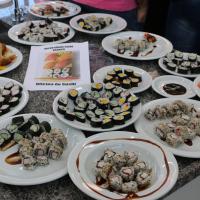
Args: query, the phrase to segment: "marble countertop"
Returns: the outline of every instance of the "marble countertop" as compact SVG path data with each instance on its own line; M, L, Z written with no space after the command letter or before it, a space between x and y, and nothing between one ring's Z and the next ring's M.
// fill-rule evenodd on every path
M62 178L45 184L34 186L30 186L24 187L8 185L0 183L0 200L71 200L91 200L91 198L86 195L79 190L73 183L70 179L68 175L67 175ZM90 60L91 70L91 77L96 70L104 66L116 64L120 64L133 65L141 68L149 72L153 77L162 75L166 74L158 66L157 60L153 61L137 61L127 60L120 58L112 56L107 53L102 49L101 44L102 37L90 36L77 32L74 38L69 42L82 42L89 41ZM58 92L54 91L35 91L30 93L30 99L27 105L20 113L45 113L52 114L52 103L54 99ZM179 167L179 173L178 180L176 184L170 193L174 191L196 177L196 176L200 175L200 159L192 159L186 158L176 157ZM7 35L7 30L8 26L3 29L1 24L0 27L0 41L4 42L17 48L22 52L23 56L23 62L19 67L3 76L17 80L23 83L26 71L28 64L30 48L29 46L21 45L14 42L9 39ZM161 97L152 91L152 89L148 89L148 90L138 95L142 98L142 103L148 102ZM134 124L123 130L134 131ZM85 133L87 137L93 133L86 133ZM10 19L8 18L3 20L4 22Z

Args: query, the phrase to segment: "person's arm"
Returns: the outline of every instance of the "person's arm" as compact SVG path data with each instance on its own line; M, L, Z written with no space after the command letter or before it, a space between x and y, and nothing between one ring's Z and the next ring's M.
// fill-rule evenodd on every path
M137 0L138 5L137 18L138 22L144 23L145 21L148 9L148 0Z

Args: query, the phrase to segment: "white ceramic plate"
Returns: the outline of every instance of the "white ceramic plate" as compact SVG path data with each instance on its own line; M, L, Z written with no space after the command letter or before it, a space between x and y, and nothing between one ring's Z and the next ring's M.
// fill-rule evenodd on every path
M98 128L94 128L90 125L88 121L86 119L86 123L82 123L77 121L78 120L71 121L64 118L64 116L57 111L58 107L58 103L57 103L59 98L64 96L66 97L68 93L68 91L62 91L61 93L57 95L58 96L54 99L53 106L53 111L54 113L58 118L59 119L66 124L72 127L82 130L98 132L107 131L117 130L128 126L132 124L137 120L140 115L141 111L141 103L136 106L134 106L132 113L132 118L126 121L126 123L122 125L116 125L111 128L107 129ZM78 93L80 94L84 92L90 92L91 90L91 86L89 85L84 85L82 86L81 86L73 87L80 92ZM70 101L69 103L71 103Z
M200 97L200 86L199 88L200 84L200 76L199 76L194 80L193 87L193 88L196 94ZM199 86L198 87L198 85L199 85Z
M0 163L1 167L0 174L0 182L8 184L17 185L33 185L40 184L52 181L57 179L67 174L68 172L67 165L67 161L69 154L74 146L85 138L84 134L80 131L67 126L61 122L53 115L41 114L34 113L32 114L24 114L18 116L24 116L25 119L29 118L34 115L41 121L48 121L53 128L59 128L63 130L67 138L68 142L67 146L62 155L61 159L57 161L50 160L50 164L45 167L38 167L32 171L23 169L22 164L15 165L11 165L7 164L4 160L7 156L17 151L18 149L18 144L9 149L4 152L0 152ZM5 128L7 124L11 122L12 118L8 118L0 122L0 129Z
M20 65L23 59L22 53L17 49L11 46L7 45L6 46L10 51L16 55L16 58L11 64L7 65L7 68L3 70L0 70L0 75L8 72L11 71L16 68Z
M71 27L78 31L82 32L96 35L109 34L115 33L120 31L126 28L127 24L127 22L122 18L121 17L109 14L99 13L91 13L89 14L84 14L73 17L70 21L70 23ZM103 17L103 18L107 17L111 17L113 21L112 24L106 27L105 28L98 31L91 31L83 29L78 25L77 21L82 18L84 19L85 18L92 15L94 15L98 17Z
M95 183L95 169L96 163L101 157L105 149L110 148L117 152L121 153L125 151L133 151L138 154L141 159L148 163L148 165L152 167L153 171L152 181L150 186L146 189L140 192L136 193L143 200L154 200L159 198L166 194L174 185L176 183L178 175L178 166L176 161L173 155L164 148L162 148L151 140L146 136L144 134L120 131L113 132L107 132L92 136L84 140L77 146L73 149L69 157L68 162L69 173L70 177L76 186L82 191L91 197L95 199L104 200L114 200L112 199L121 200L126 199L126 195L118 193L111 192L105 189L98 187Z
M0 117L0 122L3 119L14 115L23 109L26 105L28 103L29 95L28 91L24 88L22 84L17 81L16 81L12 79L1 77L0 78L0 89L3 86L7 83L11 81L14 83L18 84L19 85L23 88L22 95L20 99L20 101L18 105L14 107L11 108L9 112L1 116Z
M131 88L131 91L134 93L138 93L148 89L151 85L152 81L152 76L151 78L150 74L143 70L139 68L133 66L123 65L113 65L109 66L103 67L98 70L94 73L93 78L94 82L99 82L103 83L103 81L105 77L109 71L113 70L113 68L117 67L121 67L123 69L131 69L135 71L133 72L139 73L142 77L142 81L143 82L139 83L138 87L135 87Z
M167 147L173 154L184 157L195 158L200 158L200 137L194 137L196 138L192 140L193 144L192 146L187 146L189 145L183 144L181 145L176 148L174 148L169 145L165 142L160 139L155 133L154 129L157 124L162 121L162 122L166 120L156 120L152 121L148 120L144 117L144 113L149 109L151 108L151 109L158 105L163 105L171 103L175 100L181 100L188 104L193 104L197 111L200 111L200 102L195 100L190 99L178 98L162 98L164 99L159 99L152 101L148 103L143 106L142 113L139 118L135 123L135 127L137 131L138 132L142 132L146 134L153 140L157 142L161 145Z
M76 15L81 12L81 7L76 4L68 2L58 1L51 1L47 2L42 2L34 4L33 6L29 8L29 12L33 15L41 18L47 18L47 17L51 19L59 19L68 18L73 16ZM66 8L70 11L65 15L62 14L61 16L51 15L46 16L45 14L45 16L41 15L38 13L38 9L43 8L47 5L50 5L55 8L57 7L61 7L61 6Z
M20 24L18 24L9 29L8 34L9 38L16 42L27 45L41 45L56 44L66 42L71 39L72 39L75 33L75 31L68 25L60 22L54 21L54 23L57 23L59 27L64 28L68 28L70 29L69 34L66 38L56 41L50 42L32 42L23 40L18 38L17 34L19 34L20 30L25 26L27 22L24 22ZM31 21L34 23L38 23L41 21L37 20L39 21Z
M151 60L160 58L164 56L168 53L172 51L173 47L170 41L158 35L150 33L152 36L156 37L156 41L157 40L154 44L156 45L156 48L152 51L154 52L147 54L149 55L143 56L140 55L136 57L131 56L127 53L123 54L119 54L115 48L114 49L113 44L116 40L117 39L126 39L130 37L131 37L137 40L142 40L145 32L129 31L125 31L123 32L118 33L105 37L102 41L102 45L105 51L106 51L109 53L118 57L134 60ZM146 53L150 51L148 49Z
M188 79L181 77L169 75L164 75L166 76L160 76L154 79L152 83L152 87L154 91L161 95L165 97L170 97L191 98L195 96L196 95L194 91L193 90L193 82ZM166 93L162 86L172 83L178 84L185 87L186 89L186 93L182 95L173 95Z
M170 74L171 74L184 77L190 78L194 78L200 75L200 74L183 74L176 72L178 71L174 71L167 69L167 68L165 64L163 64L163 58L160 58L158 62L159 65L161 69L162 69ZM186 55L186 53L183 53L183 55Z

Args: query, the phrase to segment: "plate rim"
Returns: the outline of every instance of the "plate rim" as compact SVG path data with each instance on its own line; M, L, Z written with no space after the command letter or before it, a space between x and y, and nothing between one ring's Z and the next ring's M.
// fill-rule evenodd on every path
M57 107L57 102L59 98L60 97L68 92L68 90L72 89L81 88L88 87L92 84L84 84L86 85L75 86L70 88L70 89L62 91L55 97L53 103L52 102L53 111L56 117L64 123L76 129L78 128L78 129L86 131L95 132L99 132L112 131L121 129L126 127L134 123L139 117L142 111L142 106L141 102L136 106L139 110L135 116L135 119L133 120L129 119L129 122L122 125L118 125L113 127L109 129L96 128L92 127L77 127L77 124L72 121L63 118L63 117L59 112L58 114Z
M8 65L10 65L10 66L4 70L0 70L0 75L7 73L17 68L18 67L19 67L23 60L23 56L21 52L21 51L14 47L9 45L7 45L5 46L9 48L7 49L10 49L17 57L15 62Z
M134 87L129 89L131 91L136 94L139 93L143 92L150 88L152 84L152 82L153 80L151 75L146 71L138 67L129 65L119 65L115 64L117 65L108 65L98 69L94 72L93 77L92 77L94 82L100 82L98 81L97 81L96 77L95 77L97 73L98 73L104 69L108 68L121 66L122 68L125 67L129 68L129 67L134 70L135 69L141 71L146 74L147 77L148 75L149 83L150 84L145 85L145 87L144 88L137 91L134 91ZM105 84L102 82L101 82L101 83Z
M149 106L150 105L158 102L167 101L171 100L169 101L179 100L186 101L195 102L199 104L200 106L200 102L196 101L198 100L183 98L161 98L148 102L147 103L143 105L142 111L140 116L136 121L134 124L134 126L137 132L142 132L146 134L150 138L154 141L156 142L163 147L164 147L170 151L172 153L177 156L188 158L200 158L200 150L199 152L195 151L192 151L180 150L177 148L170 147L170 146L164 143L164 144L159 141L158 135L156 141L155 140L155 139L150 136L146 131L141 128L140 123L140 119L144 113L144 109L148 108Z
M72 17L80 13L82 9L81 8L79 5L71 2L59 1L54 1L50 0L52 1L40 2L36 3L31 6L28 8L28 12L34 16L44 19L46 18L53 19L64 19ZM60 16L50 17L42 16L33 12L32 10L35 5L41 4L45 4L52 3L52 2L56 3L57 2L61 2L65 4L67 5L65 6L70 5L76 7L78 10L76 13L68 16Z
M69 26L69 25L62 22L57 21L53 21L53 22L58 24L59 25L64 26L70 29L70 35L65 38L61 40L50 42L45 42L47 43L41 42L31 42L19 39L20 38L15 38L16 36L17 35L13 33L15 29L21 26L26 24L28 22L23 22L19 24L17 24L11 27L8 31L8 37L13 41L20 44L34 46L38 46L49 45L58 44L66 42L70 40L74 37L75 33L75 32L71 26ZM44 19L40 19L42 20L29 20L34 23L38 23L40 21L44 21Z
M123 30L127 27L127 21L123 18L119 16L113 14L103 13L99 13L96 12L92 13L87 13L78 15L73 17L69 22L70 26L77 31L80 32L93 35L106 35L110 34L117 33ZM79 28L74 25L77 20L78 19L82 17L89 16L89 15L108 16L117 18L121 20L124 24L122 27L117 30L113 31L97 32L99 31L94 32L92 31L86 30Z
M46 178L45 176L41 178L42 177L32 178L34 177L27 179L29 180L25 180L18 178L10 176L2 175L0 173L0 180L2 183L19 186L26 186L37 185L50 182L58 179L68 174L68 168L66 164L66 169L59 170L52 174L49 174ZM49 117L49 118L57 121L62 124L62 122L57 119L55 115L43 113L23 113L25 114L21 114L9 117L5 119L3 119L3 122L7 121L13 118L13 117L22 116L26 117L29 116L33 115L41 117ZM84 134L81 130L76 129L76 130L81 138L84 139L86 138ZM72 148L72 149L78 144L79 144L80 141ZM55 176L54 178L55 174L59 174L56 177ZM64 124L63 124L63 125L67 126ZM69 128L71 128L70 125ZM69 154L70 155L71 151ZM2 124L2 121L1 122ZM69 159L69 156L68 157Z
M1 116L0 115L0 120L3 120L5 118L11 117L18 113L19 112L23 109L24 109L27 104L29 100L29 93L27 89L23 86L23 84L13 79L0 76L0 81L2 80L9 81L7 82L11 81L18 84L23 88L22 93L22 94L24 97L24 101L19 103L18 105L13 108L14 109L5 114ZM15 108L18 107L17 109Z
M118 57L130 60L140 60L144 61L151 60L155 60L160 58L164 56L162 54L162 56L146 57L130 57L122 55L124 54L119 54L112 51L112 52L107 49L106 46L106 40L110 39L111 38L116 35L121 35L122 33L122 35L126 33L129 33L133 35L135 33L144 33L142 34L146 33L150 34L163 40L167 45L168 43L169 49L170 50L166 51L165 56L168 52L169 53L173 50L173 46L171 42L167 39L159 35L153 33L140 31L120 31L122 32L112 34L107 36L102 40L101 44L104 50L110 54Z
M193 82L190 80L184 77L177 76L173 75L162 75L164 76L159 76L155 78L152 82L152 89L157 93L164 97L169 98L179 97L180 98L191 98L197 95L195 93L193 90ZM165 94L161 92L160 91L156 86L156 82L160 80L160 81L165 78L169 77L168 78L172 77L177 79L181 79L188 82L189 83L190 81L191 87L185 88L187 89L191 89L192 92L191 95L175 95Z
M153 142L154 143L159 145L160 146L159 144L151 139L144 133L140 133L125 131L112 131L108 132L102 132L98 134L94 135L84 139L80 144L79 142L80 145L75 147L72 151L69 157L67 165L71 165L77 153L76 151L80 150L84 144L86 144L90 142L95 139L100 139L102 140L104 135L108 137L106 137L107 140L109 135L111 139L113 139L112 135L114 135L114 138L124 137L129 138L134 138L132 137L146 139ZM161 146L162 149L165 153L166 154L169 161L173 161L173 167L175 170L175 176L171 179L167 190L163 192L163 194L157 196L156 199L161 197L165 195L167 193L173 188L177 181L179 172L178 165L178 164L173 154L168 150L165 147ZM89 196L93 198L95 198L97 197L91 194L94 193L89 190L91 189L84 189L87 187L83 186L82 187L82 183L77 183L76 180L76 176L74 173L75 169L70 168L69 171L69 175L74 184L84 193ZM107 199L103 197L101 198L97 198L103 200ZM148 198L148 200L153 200L156 198ZM129 135L130 133L130 136L126 136ZM146 197L145 200L147 200ZM121 135L124 134L123 136Z

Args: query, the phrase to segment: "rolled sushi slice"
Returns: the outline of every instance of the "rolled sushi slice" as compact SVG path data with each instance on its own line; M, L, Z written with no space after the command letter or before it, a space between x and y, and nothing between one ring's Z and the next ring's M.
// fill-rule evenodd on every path
M122 82L122 87L125 89L130 89L132 84L130 79L124 79Z
M91 126L95 128L100 127L101 127L102 123L102 119L100 118L93 117L92 119L91 117L91 123L90 121Z
M167 65L166 65L169 70L174 71L176 70L177 66L176 64L172 62L168 62Z
M95 103L91 103L89 104L87 109L91 111L95 111L97 107Z
M37 163L35 158L33 156L27 155L23 157L22 158L22 164L24 169L31 170L35 169L36 165L36 163Z
M102 128L104 129L108 129L113 127L113 124L112 119L108 118L104 118L102 122Z
M121 108L121 112L131 111L132 109L132 108L130 103L126 103L122 105Z
M103 83L108 83L113 81L114 79L114 77L109 75L106 75L106 76L103 81L105 82Z
M122 187L122 185L123 181L121 176L117 175L112 175L108 177L108 182L110 187L115 190L117 191L121 191Z
M58 104L62 106L66 107L68 103L68 99L65 97L60 97L58 100Z
M38 118L36 116L32 115L28 120L31 124L39 124L40 123Z
M101 97L100 93L97 91L92 91L91 94L94 99L97 99Z
M124 116L122 115L115 115L113 118L114 124L117 125L123 125L125 122Z
M5 96L4 98L1 94L0 97L0 108L2 106L5 100Z
M135 106L139 104L140 102L140 101L139 97L135 96L136 95L131 95L128 99L128 104L129 102L131 106Z
M138 186L137 182L133 181L129 181L131 182L126 182L122 184L122 192L127 194L134 193L138 192Z
M130 79L131 81L131 86L134 87L138 87L138 85L140 82L141 81L137 78L132 78Z
M96 91L100 92L103 88L103 84L101 83L92 83L91 88L92 91Z
M111 83L106 83L105 85L105 89L109 91L113 91L113 90L115 87L115 85Z
M184 141L183 140L181 136L177 136L175 133L171 132L172 133L168 133L166 139L166 141L170 146L177 147L182 144L183 144Z
M112 163L113 159L113 156L117 153L115 152L111 149L106 149L104 152L103 160L106 162L108 162Z
M159 123L155 128L155 132L159 137L160 139L165 141L168 133L172 132L173 130L165 123Z
M9 131L5 129L1 129L3 130L0 130L0 137L4 139L4 141L6 141L10 139L11 139L11 133L9 133Z
M126 165L126 160L123 155L122 155L118 153L116 153L113 157L113 162L117 168L118 169L120 169Z
M133 181L134 179L135 174L134 169L133 167L123 167L119 170L121 171L119 172L121 177L122 177L124 181L129 182L129 181Z
M116 72L114 70L110 70L112 71L107 72L107 75L114 77L116 76Z
M122 98L126 98L127 99L132 95L130 91L128 90L123 91L120 95Z
M95 113L89 110L86 111L86 116L88 120L92 120L90 119L95 118L96 114L95 116Z
M105 111L105 115L110 116L108 117L113 117L115 114L113 110L108 110L110 109L106 110Z
M12 97L16 97L21 98L22 94L23 93L19 90L17 89L15 90L11 90L11 95Z
M120 114L121 112L121 107L117 107L113 108L113 110L115 113L116 114Z
M183 74L187 74L189 71L189 69L185 67L180 66L177 68L177 72Z
M66 112L67 108L64 106L59 105L58 107L58 111L59 113L64 115Z
M134 73L133 77L139 79L140 83L142 80L142 75L138 73L134 72Z
M14 133L13 140L18 143L18 142L24 138L23 132L18 131Z
M118 100L114 100L110 101L110 106L112 109L119 106L118 102L116 101Z
M119 106L124 105L122 104L126 103L126 98L122 97L121 96L118 100L118 102Z
M197 54L191 53L189 53L188 56L189 61L194 62L195 62L197 58Z
M4 104L6 105L3 105L0 107L0 111L2 111L2 114L5 114L9 112L10 110L10 105Z
M20 100L19 99L18 97L13 97L9 100L9 104L12 108L13 107L18 105Z
M120 81L122 81L126 79L127 79L127 75L124 73L121 73L117 74L117 75Z
M86 119L86 117L84 113L79 112L75 112L75 119L80 122L83 123L85 123Z
M64 117L68 120L73 121L75 118L75 113L70 111L71 110L67 109L64 115Z
M57 145L53 144L49 147L48 156L49 158L54 160L58 160L61 156L63 152L63 149Z
M135 180L136 180L137 183L139 188L144 188L150 184L151 182L151 176L152 178L151 173L148 172L150 171L140 171L137 175Z
M81 94L81 98L86 101L92 99L92 95L90 93L86 92L85 92Z
M102 161L104 160L100 160L98 161L97 162L96 167L96 171L97 175L101 176L102 178L106 180L110 174L110 173L112 169L112 164L108 162Z
M80 112L85 113L85 109L78 106L75 106L74 108L74 112Z
M102 94L102 98L108 98L109 100L112 99L113 95L113 93L111 91L107 91Z
M115 97L119 97L123 90L123 89L119 87L115 87L113 90L113 93Z
M8 90L12 90L11 89L14 85L15 84L11 81L9 82L4 85L4 89Z
M140 171L148 169L148 168L147 164L143 161L137 160L137 161L133 166L135 170L136 173L139 173Z
M95 111L95 115L98 117L104 114L104 110L102 109L96 109Z
M35 136L39 136L43 131L43 130L39 124L33 124L32 126L31 124L30 131L32 131L32 134Z
M137 154L133 152L129 151L125 151L124 153L124 157L126 161L128 166L132 166L137 162L138 158Z
M1 91L2 98L3 96L5 99L5 101L9 101L11 95L11 91L9 90L8 90L5 89Z
M116 86L120 87L121 85L121 83L119 81L115 80L116 81L112 81L111 83Z
M71 100L75 100L76 99L78 95L78 91L74 89L71 89L70 91L69 89L68 96Z
M175 50L174 54L176 58L183 58L183 53L179 51Z
M133 77L134 75L134 71L131 69L125 69L124 72L126 74L130 77Z
M18 116L20 117L13 117L12 120L12 124L15 124L19 126L20 125L25 121L23 116Z
M123 116L125 121L131 119L132 115L131 117L131 112L129 111L125 111L127 112L123 112L119 114Z
M116 67L112 70L117 74L122 73L122 68L118 67Z
M107 109L110 101L109 100L108 98L98 98L97 101L98 106L102 109Z
M49 161L47 156L37 156L36 159L37 165L40 166L44 166L49 164Z
M49 122L45 121L44 121L40 123L40 126L44 132L50 132L51 128L51 126Z
M181 136L184 141L186 140L190 140L194 139L194 138L196 135L196 133L192 130L189 128L187 127L189 126L177 126L175 129L175 133L177 136Z
M33 149L35 157L36 156L45 156L47 154L48 150L48 146L44 143L37 143L34 145L34 149Z

